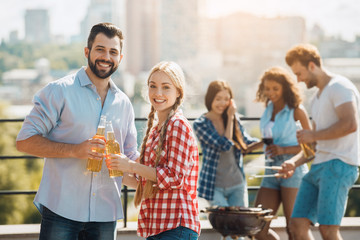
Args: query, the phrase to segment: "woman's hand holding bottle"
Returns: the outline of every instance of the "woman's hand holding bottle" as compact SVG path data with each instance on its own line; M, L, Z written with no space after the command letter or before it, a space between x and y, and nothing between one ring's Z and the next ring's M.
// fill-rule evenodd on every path
M110 154L108 155L106 160L106 164L109 169L119 170L123 172L132 173L132 167L131 163L135 163L134 162L130 160L127 156L121 153L119 154Z

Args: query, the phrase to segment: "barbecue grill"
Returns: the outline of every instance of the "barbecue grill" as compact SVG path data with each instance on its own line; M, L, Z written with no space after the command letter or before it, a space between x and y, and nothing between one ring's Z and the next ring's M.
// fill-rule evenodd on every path
M271 220L276 218L276 216L271 215L273 209L265 209L260 206L255 208L241 207L223 207L213 206L201 211L202 212L208 213L208 218L213 228L220 233L223 237L224 240L226 236L231 236L234 238L247 236L253 239L255 235L263 229L267 221L271 221Z

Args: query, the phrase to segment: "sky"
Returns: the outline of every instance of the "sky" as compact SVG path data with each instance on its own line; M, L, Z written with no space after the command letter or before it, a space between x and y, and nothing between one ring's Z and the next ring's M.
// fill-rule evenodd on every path
M201 5L210 17L216 17L238 11L248 12L256 15L265 17L286 16L303 16L306 21L308 29L316 23L323 28L328 35L342 36L345 40L353 41L357 33L360 35L360 5L357 0L207 0L207 6ZM7 39L10 31L14 30L18 30L20 39L24 36L24 20L25 10L31 8L44 8L49 9L50 15L51 33L57 35L64 35L67 37L78 34L80 30L80 22L84 17L90 0L0 0L0 39L4 38Z
M70 36L79 34L80 30L80 22L85 16L90 0L0 0L0 39L4 38L7 39L10 31L17 30L19 31L19 38L24 37L24 18L26 9L40 8L49 10L51 34Z

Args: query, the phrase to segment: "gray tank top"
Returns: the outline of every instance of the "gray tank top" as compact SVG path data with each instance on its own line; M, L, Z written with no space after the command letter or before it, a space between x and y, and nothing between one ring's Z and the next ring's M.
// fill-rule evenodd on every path
M238 166L235 159L234 149L234 145L230 150L225 152L221 152L220 155L219 161L216 172L216 177L215 186L223 188L230 187L240 184L243 182L243 175Z

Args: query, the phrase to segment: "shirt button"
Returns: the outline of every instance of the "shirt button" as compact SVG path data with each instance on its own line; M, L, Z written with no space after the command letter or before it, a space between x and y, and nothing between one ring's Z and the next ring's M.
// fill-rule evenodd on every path
M91 194L94 196L95 196L95 193Z
M97 99L98 100L100 100L99 96Z

